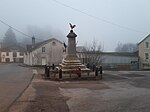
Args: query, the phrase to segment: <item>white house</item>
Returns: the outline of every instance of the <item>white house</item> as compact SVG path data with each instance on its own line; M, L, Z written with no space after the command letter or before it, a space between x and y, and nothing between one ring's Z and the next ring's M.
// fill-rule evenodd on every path
M3 62L14 62L17 63L15 62L23 63L23 61L25 49L19 46L12 46L14 47L5 48L1 48L0 51L0 61Z
M49 64L49 65L53 64L57 65L61 63L63 58L64 52L63 54L64 44L62 42L54 38L49 39L45 41L38 43L35 44L35 38L32 38L32 45L27 45L27 50L24 56L24 63L28 65L42 65Z

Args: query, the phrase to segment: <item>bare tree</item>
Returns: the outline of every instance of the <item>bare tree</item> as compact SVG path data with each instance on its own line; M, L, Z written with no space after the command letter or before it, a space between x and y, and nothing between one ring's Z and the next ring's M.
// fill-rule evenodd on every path
M102 60L102 53L103 49L101 43L99 43L93 39L92 43L88 45L87 44L83 50L82 54L85 59L85 63L89 63L91 65L96 64L100 64Z
M117 47L115 49L116 52L121 52L122 50L123 44L122 43L118 43Z
M119 43L115 49L116 52L136 52L138 50L137 45L138 44L128 43L124 43L126 44Z

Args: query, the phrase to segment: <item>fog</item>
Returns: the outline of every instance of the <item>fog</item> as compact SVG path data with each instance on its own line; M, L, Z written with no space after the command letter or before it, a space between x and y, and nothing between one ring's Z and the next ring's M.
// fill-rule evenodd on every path
M8 24L21 31L31 36L36 36L34 37L42 39L55 38L59 39L62 41L66 41L66 36L70 30L69 23L75 24L77 25L74 30L78 36L77 38L78 44L76 45L83 45L86 43L90 43L93 38L101 43L104 47L104 51L114 51L115 47L120 43L138 43L149 34L150 26L150 21L149 23L150 18L149 14L150 6L149 8L150 1L148 0L106 0L64 0L56 0L58 1L52 0L0 0L0 19ZM0 39L4 38L4 35L8 28L9 27L1 23L0 24ZM24 38L29 38L22 35L15 31L17 37L20 41Z

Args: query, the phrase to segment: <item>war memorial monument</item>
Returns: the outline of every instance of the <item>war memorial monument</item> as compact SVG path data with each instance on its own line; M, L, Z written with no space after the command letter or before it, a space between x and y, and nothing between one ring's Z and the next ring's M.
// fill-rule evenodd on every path
M70 22L70 27L71 29L68 35L67 34L68 41L67 52L66 56L63 60L63 61L60 65L63 73L73 73L76 69L80 68L81 70L81 72L88 72L91 70L87 68L86 67L86 66L81 63L76 54L76 39L77 35L74 33L73 29L74 29L76 25L72 25Z

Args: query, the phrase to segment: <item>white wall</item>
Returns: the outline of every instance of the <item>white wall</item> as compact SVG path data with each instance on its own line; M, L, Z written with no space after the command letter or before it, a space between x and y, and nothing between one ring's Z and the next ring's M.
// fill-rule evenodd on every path
M150 35L144 39L139 45L138 47L139 49L139 64L140 62L139 66L140 64L140 69L150 69ZM145 53L148 53L149 55L149 59L145 59ZM146 49L145 42L149 42L149 47L147 48Z
M24 63L30 65L42 65L42 58L46 60L46 64L56 64L54 65L59 64L62 62L63 56L63 43L61 43L54 39L47 43L34 50L26 55L24 61L25 59ZM45 52L42 52L42 47L45 47ZM56 43L54 46L54 42Z
M8 52L10 54L7 56L6 55L7 52L2 52L1 53L1 62L6 62L6 58L9 58L10 60L10 62L14 62L14 58L18 58L16 59L21 58L25 57L24 56L20 56L20 52L15 52L17 53L17 57L13 57L13 52Z

